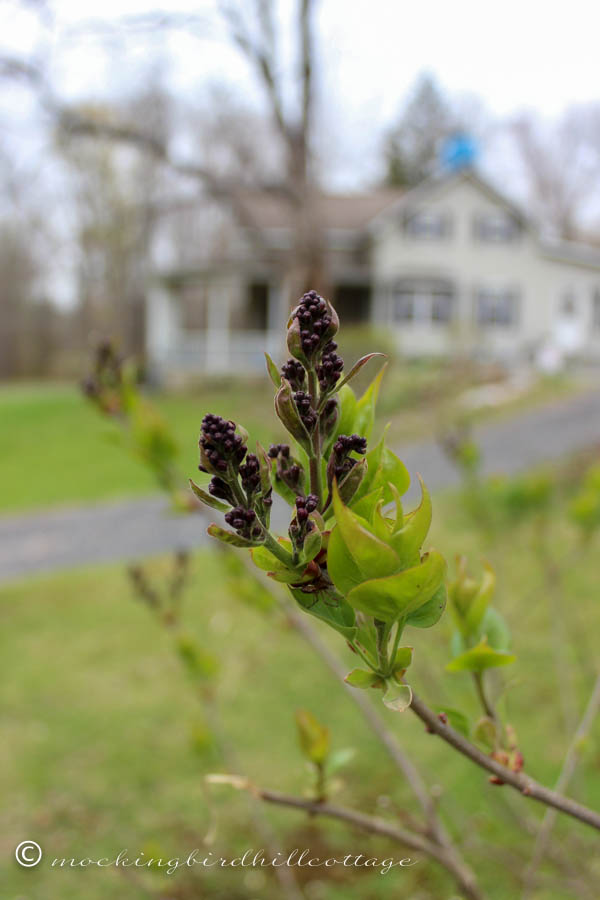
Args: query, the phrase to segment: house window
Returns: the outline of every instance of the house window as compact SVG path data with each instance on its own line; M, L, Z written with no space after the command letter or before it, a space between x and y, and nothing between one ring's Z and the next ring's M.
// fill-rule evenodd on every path
M594 291L592 301L592 326L595 331L600 331L600 288L596 288Z
M420 239L431 240L440 239L448 236L451 232L451 218L446 214L437 210L428 210L424 209L407 213L404 220L404 229L406 234L414 238Z
M447 324L452 320L454 308L454 292L451 285L444 282L430 281L403 281L396 284L392 291L392 300L393 320L398 323L414 322Z
M520 231L520 227L519 223L515 217L503 211L494 211L488 213L476 215L474 222L474 233L476 238L482 242L497 243L506 243L515 240L519 235Z
M477 324L484 327L501 327L506 328L516 324L518 299L515 290L499 289L481 289L476 292L475 315Z

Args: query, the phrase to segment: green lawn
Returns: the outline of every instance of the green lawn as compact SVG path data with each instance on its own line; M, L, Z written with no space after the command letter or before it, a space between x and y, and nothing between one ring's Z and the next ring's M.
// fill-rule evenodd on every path
M0 511L7 512L144 494L156 489L152 475L119 445L117 427L99 416L95 409L83 399L75 385L42 383L0 385ZM252 436L266 445L282 438L282 431L273 411L272 385L265 379L210 381L194 390L151 396L171 427L180 449L182 474L193 475L197 466L197 437L203 415L208 411L214 411L243 424ZM393 366L387 377L379 412L379 427L391 421L390 441L394 444L435 433L441 402L450 382L439 364L416 363ZM558 393L571 387L570 382L541 382L501 412L482 412L479 418L506 413L511 409L554 400ZM361 374L363 387L369 376Z
M152 475L119 445L117 427L101 417L91 405L82 398L76 386L45 384L7 385L0 388L0 420L2 424L2 439L0 443L0 510L6 511L99 500L146 493L157 490ZM213 404L227 411L229 416L243 416L258 437L269 443L278 434L274 413L271 421L260 421L259 403L269 403L266 382L248 385L250 400L243 396L238 386L213 386L209 395L204 392L159 395L153 398L172 428L181 450L182 467L192 476L197 467L197 442L202 416Z
M200 741L202 709L173 651L171 637L131 594L121 565L22 581L0 588L0 645L4 674L0 690L4 724L0 752L1 833L0 876L3 900L99 900L115 897L187 900L203 897L232 900L274 900L282 895L272 876L257 870L182 871L171 875L106 869L58 870L50 867L52 857L112 857L122 848L154 855L185 856L196 846L229 856L260 843L244 797L226 787L203 791L203 774L222 769L216 752ZM222 556L202 550L193 559L194 582L186 597L185 619L190 631L221 661L216 698L224 732L238 754L240 770L261 785L298 794L307 786L306 772L296 745L293 715L298 707L308 708L332 729L334 747L354 747L357 753L345 771L337 801L391 818L411 811L412 801L401 779L347 697L300 638L276 617L257 612L225 585ZM578 716L591 689L600 616L597 592L597 543L579 552L571 529L556 525L551 543L556 559L573 559L556 604L552 606L531 549L536 531L531 523L513 526L487 543L472 528L455 497L444 497L437 505L432 542L451 560L456 552L467 552L474 561L489 557L499 569L498 606L511 624L518 662L502 675L507 689L500 706L516 729L529 772L549 784L556 778L567 742L558 699L562 681ZM432 785L441 785L440 809L493 900L513 900L521 894L516 878L532 851L531 825L539 820L541 808L504 787L489 786L485 775L424 731L415 716L383 712ZM398 897L431 900L457 896L451 881L425 858L412 869L393 870L387 875L304 872L307 900L384 900ZM430 631L411 630L416 658L410 681L431 704L452 705L477 718L475 699L466 675L444 675L451 618L446 614L445 623ZM385 841L369 841L353 830L269 808L280 849L308 846L318 854L368 853L399 858L405 854ZM561 883L556 866L572 866L579 878L600 878L596 836L571 820L559 820L543 886L532 895L533 900L570 900L579 893ZM600 728L597 722L569 793L600 808ZM38 841L47 855L38 868L21 870L12 859L15 845L26 838ZM354 662L341 641L324 632L350 668ZM568 671L561 671L555 660L559 649L567 655ZM96 418L90 413L86 440L91 448ZM155 560L153 571L163 573L165 560ZM133 464L138 490L145 486Z

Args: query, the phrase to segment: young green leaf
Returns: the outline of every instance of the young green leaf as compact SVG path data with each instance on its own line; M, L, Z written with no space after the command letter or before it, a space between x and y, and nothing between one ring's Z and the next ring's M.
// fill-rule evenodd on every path
M386 358L386 354L378 352L373 352L359 359L352 367L349 372L340 383L336 386L336 390L340 389L350 381L361 370L363 366L373 358L377 357Z
M224 543L240 548L249 548L256 547L259 542L251 541L242 537L235 533L227 530L213 523L207 529L208 534Z
M440 717L445 716L450 726L464 736L469 738L470 727L468 717L458 710L445 707L439 706L434 708Z
M302 550L302 558L305 563L307 563L314 559L320 551L322 544L322 533L315 527L305 538Z
M391 667L393 672L406 669L410 666L412 659L413 651L413 647L400 647L397 651L396 655Z
M509 664L516 660L516 656L504 651L499 651L489 646L484 638L480 643L466 651L447 664L446 670L450 672L459 672L464 671L481 672L488 668L497 667Z
M374 423L376 405L382 380L386 369L386 365L384 365L357 403L356 413L354 425L355 432L368 439L371 434Z
M481 624L495 589L496 583L496 577L494 572L489 564L484 564L484 573L477 593L470 605L465 617L465 625L468 633L471 633L478 628Z
M356 668L349 673L345 678L344 681L351 686L356 688L363 689L373 688L382 684L380 677L373 672L364 669Z
M340 412L335 432L336 436L340 434L345 434L349 435L355 432L355 419L357 407L357 400L353 391L348 385L344 385L339 391L338 398L340 405Z
M291 385L283 378L281 385L275 397L275 409L279 418L286 429L300 444L306 448L310 447L310 437L300 417L294 401Z
M269 354L266 351L264 354L266 361L267 371L275 387L279 388L281 384L281 376L278 369L276 365Z
M384 576L392 573L398 569L399 563L398 557L392 548L384 543L368 530L367 524L362 520L348 507L343 504L336 483L333 487L333 505L337 524L334 530L338 529L354 562L365 578L376 576Z
M291 589L292 594L297 602L305 611L324 622L339 633L348 641L353 641L356 635L356 619L354 611L344 599L340 598L335 601L322 594L308 594L296 589Z
M354 608L387 622L393 622L401 616L406 616L428 602L439 588L443 581L446 565L442 556L434 550L425 555L419 565L402 571L390 576L367 581L352 589L347 596L347 600Z
M192 479L189 479L189 483L192 491L197 498L203 503L208 506L219 511L224 511L229 510L230 506L218 500L198 486Z
M478 720L473 731L473 740L478 741L487 746L490 750L494 750L498 745L500 739L499 728L495 721L489 717L485 716Z
M307 710L298 710L295 715L300 747L304 755L312 762L319 765L324 763L330 751L330 736L329 729L319 723L315 716Z
M415 556L417 558L430 528L432 516L432 507L430 495L423 481L419 476L422 498L419 507L404 517L404 523L401 529L392 537L391 542L401 561L401 565L414 565Z
M403 684L399 685L393 681L390 681L383 698L383 702L390 710L401 712L405 711L410 705L412 701L412 691L409 685Z
M429 628L436 624L440 619L445 609L447 596L445 584L441 584L430 600L414 611L409 614L406 620L406 625L421 628Z
M356 564L338 528L334 528L330 535L327 551L327 561L328 573L339 592L346 596L350 590L363 582L364 578L361 571Z

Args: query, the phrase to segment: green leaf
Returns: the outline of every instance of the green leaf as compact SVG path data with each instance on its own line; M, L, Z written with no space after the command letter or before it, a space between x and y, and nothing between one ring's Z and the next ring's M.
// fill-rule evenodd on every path
M266 361L267 371L275 387L279 388L281 384L281 376L277 366L276 365L269 354L266 352L264 353Z
M348 594L352 589L363 582L364 578L349 551L339 529L335 527L330 534L327 551L327 566L329 575L337 589L344 595Z
M201 678L208 679L215 675L218 669L218 662L214 657L202 649L193 638L185 634L181 634L176 641L177 652L185 665L189 675L195 678Z
M310 436L303 423L300 417L293 398L293 393L290 384L283 378L281 385L275 397L275 409L278 417L288 432L305 448L310 447Z
M340 498L337 486L334 482L333 489L333 502L336 524L354 562L365 578L369 578L391 574L398 569L399 563L398 557L392 548L384 543L368 530L367 523L359 518L351 509L343 504Z
M192 491L197 498L203 503L208 506L219 511L225 511L229 509L229 505L218 500L198 486L192 479L189 479L189 483Z
M494 571L488 564L484 564L484 571L478 592L472 600L465 617L465 627L468 634L476 630L481 624L495 589L496 583L496 577ZM490 641L491 646L497 646L492 639Z
M384 445L381 458L380 477L384 487L385 497L385 501L389 502L393 499L393 495L389 488L389 484L392 483L400 495L405 494L410 485L410 476L406 467L396 454Z
M434 626L440 619L445 609L446 603L446 588L443 583L434 594L431 599L416 610L408 615L406 621L406 625L421 628L428 628Z
M207 529L207 533L224 543L240 548L251 548L257 546L257 542L251 541L221 527L213 523Z
M406 669L410 666L412 659L413 651L413 647L400 647L397 651L396 656L392 664L392 671L395 672Z
M369 439L371 434L374 423L376 405L381 384L387 366L384 365L357 403L356 413L354 425L354 430L360 435Z
M353 641L356 635L356 618L354 610L343 598L335 599L322 592L318 594L307 594L298 589L290 588L291 593L299 605L308 613L319 619L338 632L348 641Z
M272 468L271 461L262 445L257 441L257 456L259 461L260 479L261 495L267 496L271 488L271 472Z
M289 584L293 584L312 580L313 575L304 575L305 565L294 567L287 565L262 545L251 548L251 557L255 565L260 569L266 572L272 579L281 583Z
M368 522L372 520L373 514L379 502L382 498L383 488L380 487L361 497L357 500L355 495L349 505L353 512Z
M315 527L305 538L302 550L302 558L305 563L307 563L314 559L320 551L322 544L322 536L320 531Z
M441 706L436 706L435 711L439 714L445 714L451 727L466 737L469 737L470 727L468 717L458 710Z
M356 609L387 622L393 622L401 616L406 616L425 604L430 600L443 582L446 566L443 557L434 550L425 555L419 565L402 571L390 576L367 581L352 589L347 596L348 602Z
M356 500L377 489L382 490L384 486L382 476L382 459L384 447L384 438L383 436L376 446L367 452L365 458L367 462L367 472L355 497Z
M357 361L352 367L349 372L339 384L337 390L341 389L345 385L358 373L363 366L373 358L378 357L386 358L386 354L378 352L374 352L364 356Z
M312 762L316 764L323 764L330 751L330 736L329 729L319 723L315 716L307 710L298 710L295 715L300 747L304 755Z
M403 712L410 706L412 699L412 691L409 685L404 684L400 685L390 680L382 702L390 709L394 711Z
M419 475L422 498L419 507L404 517L403 527L393 535L391 542L401 561L401 565L414 565L430 528L432 517L432 507L430 495L425 485Z
M356 668L347 675L344 680L346 683L355 688L364 689L372 688L381 683L380 677L374 672L358 668Z
M516 656L512 654L496 650L488 645L487 641L483 640L480 643L466 651L447 664L446 670L450 672L459 672L464 671L481 672L488 668L497 667L509 664L516 660Z
M485 716L479 719L475 726L472 737L474 741L478 741L486 746L493 751L498 745L500 737L498 726L490 717Z
M286 339L289 352L292 356L300 361L303 365L307 366L308 362L302 348L301 331L300 323L298 319L291 319L289 323Z
M342 748L331 753L328 758L327 765L327 771L330 776L347 765L350 760L354 757L356 752L354 748Z
M477 637L485 637L490 646L497 650L509 650L511 638L509 629L503 617L497 610L492 607L488 607L485 612L477 632Z
M352 468L345 476L339 484L339 494L341 499L344 504L349 505L352 499L356 493L367 471L367 462L365 458L356 463Z
M349 435L355 432L354 424L357 407L357 400L353 391L348 385L344 385L340 390L338 394L338 398L340 405L340 412L335 432L336 436L340 434L345 434Z

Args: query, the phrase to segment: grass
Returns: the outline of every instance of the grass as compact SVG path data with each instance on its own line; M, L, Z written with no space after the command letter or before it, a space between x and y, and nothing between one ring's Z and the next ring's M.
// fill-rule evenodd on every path
M106 897L247 900L279 898L282 893L270 874L259 870L183 870L172 875L110 868L52 869L51 858L113 856L126 846L132 854L184 856L197 846L229 857L259 843L244 796L224 787L204 791L202 775L222 768L218 756L206 741L202 708L173 651L171 637L131 595L122 566L90 569L13 583L0 588L0 647L5 674L0 690L5 727L0 750L1 831L0 880L8 900L102 900ZM221 555L204 549L193 558L193 582L185 601L185 625L221 663L215 688L223 729L240 759L240 769L259 785L301 794L308 780L297 746L293 718L296 708L308 708L330 727L335 748L354 747L357 752L343 773L337 801L388 817L411 811L411 796L344 693L300 638L280 621L249 606L226 579ZM528 771L549 785L556 779L569 738L560 715L560 682L566 679L575 715L579 717L593 682L600 609L597 600L597 541L583 551L561 515L556 515L549 546L556 560L572 559L553 607L549 602L550 587L532 549L537 530L532 520L516 523L487 539L474 527L454 495L438 501L432 541L448 558L465 551L474 562L489 557L499 573L497 604L511 625L518 662L502 675L506 689L499 707L515 727ZM423 731L415 716L383 713L433 785L441 785L439 807L493 900L512 900L521 895L517 878L532 851L532 830L543 810L505 788L489 786L485 775ZM412 868L387 873L302 870L308 900L385 900L399 897L432 900L456 895L450 880L425 858ZM429 703L457 707L476 720L478 711L468 676L443 674L451 623L449 616L434 630L409 632L416 656L410 680ZM289 811L268 809L280 849L309 846L316 855L359 853L399 858L406 854L390 844ZM593 833L571 821L560 818L542 884L532 900L571 900L580 893L558 877L569 865L592 886L600 874ZM569 793L600 808L600 723L595 725ZM47 856L36 869L20 869L12 858L16 844L25 839L38 840ZM556 623L569 671L557 669ZM342 642L323 632L350 667L354 663ZM155 578L164 577L165 559L151 563Z
M146 494L156 489L152 475L134 458L123 451L116 426L102 419L91 405L84 401L74 385L39 383L0 386L0 420L3 426L0 447L0 511L9 512ZM170 425L180 448L182 474L193 475L197 466L197 436L203 414L211 409L243 423L252 436L266 445L283 437L272 407L272 389L266 378L242 382L233 380L206 383L194 391L156 395L152 398ZM391 420L390 440L396 444L435 433L440 385L449 383L438 363L416 363L391 368L379 417L379 425ZM569 384L542 381L508 407L515 409L551 401ZM498 410L480 413L479 418L498 415Z
M132 456L122 451L116 426L100 417L94 408L83 399L75 386L56 384L27 384L0 388L0 419L3 424L3 437L0 448L0 510L9 511L145 494L157 490L152 475ZM197 468L197 436L203 414L212 402L230 411L229 415L243 415L256 435L268 443L277 433L274 414L272 422L262 422L258 413L259 403L270 402L266 396L267 384L250 385L252 403L248 404L238 386L225 383L214 387L208 397L204 391L156 396L156 404L170 424L181 451L182 469L191 475Z

